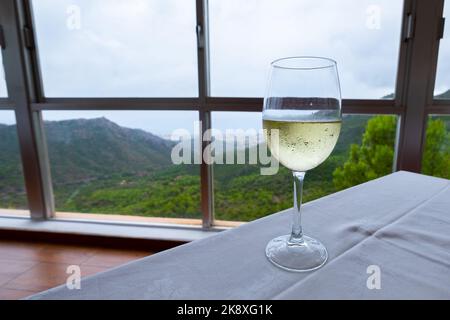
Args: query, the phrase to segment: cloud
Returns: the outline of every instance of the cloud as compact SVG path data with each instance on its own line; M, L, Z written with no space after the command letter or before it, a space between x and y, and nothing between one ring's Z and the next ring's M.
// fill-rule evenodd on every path
M291 0L210 0L211 66L212 94L218 96L263 96L266 84L268 67L271 61L284 56L305 55L329 56L338 61L342 88L344 98L379 98L394 91L399 47L402 0L317 0L313 1ZM198 91L194 0L109 0L108 5L98 0L33 0L44 86L47 96L99 97L162 97L196 96ZM181 126L189 129L198 117L197 112L124 112L119 114L107 111L87 112L45 112L50 119L105 116L120 124L160 133L168 132ZM247 128L251 124L259 125L259 114L214 113L213 126ZM450 55L450 44L447 36L442 42L436 86L437 92L447 90L450 80L450 60L441 58ZM79 6L81 15L81 28L73 31L67 28L68 8L72 5ZM374 6L379 9L379 28L369 28L367 23ZM0 96L6 90L0 78ZM444 11L449 15L449 4ZM450 33L449 23L445 33Z
M16 123L15 119L15 115L14 111L10 110L0 110L0 124L4 124L11 125Z
M33 2L45 92L48 97L62 96L85 97L126 97L197 96L197 69L195 23L195 2L182 0L147 0L109 1L107 6L104 1L81 0L75 1L63 0L56 2L52 0L41 0ZM66 8L76 5L79 9L81 21L79 30L67 28L67 19L71 17Z
M7 90L6 86L4 70L3 66L2 55L0 51L0 98L4 98L7 97Z
M308 1L290 0L252 0L243 2L239 0L218 1L212 0L210 4L211 10L211 31L212 91L215 96L261 96L264 92L268 66L271 61L280 57L304 55L327 56L337 60L340 72L343 96L347 98L377 98L393 91L396 77L402 7L402 1L380 0L376 1L332 0ZM367 27L367 8L374 5L380 7L380 29L371 29Z

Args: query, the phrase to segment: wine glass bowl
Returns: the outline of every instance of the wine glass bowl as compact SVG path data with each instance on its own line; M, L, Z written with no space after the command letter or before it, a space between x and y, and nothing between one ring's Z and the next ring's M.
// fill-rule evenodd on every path
M301 225L301 207L303 183L306 171L313 169L319 165L327 159L336 145L340 132L342 120L341 105L341 94L336 61L327 58L315 57L291 57L272 61L267 92L264 99L263 124L266 142L273 156L283 165L293 171L294 185L294 202L293 225L291 234L280 236L270 241L266 248L266 255L271 262L284 269L298 272L314 270L324 265L328 256L327 250L318 240L304 235Z

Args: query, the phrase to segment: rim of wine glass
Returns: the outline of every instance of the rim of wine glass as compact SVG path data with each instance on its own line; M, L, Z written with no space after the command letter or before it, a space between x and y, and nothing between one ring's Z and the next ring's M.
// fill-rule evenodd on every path
M310 70L323 69L335 67L337 66L337 62L334 60L330 58L317 56L293 56L289 57L286 57L277 59L271 62L271 66L275 68L283 69L302 70ZM328 61L330 63L327 65L305 67L285 66L277 65L278 62L289 60L304 60L308 59L324 61Z

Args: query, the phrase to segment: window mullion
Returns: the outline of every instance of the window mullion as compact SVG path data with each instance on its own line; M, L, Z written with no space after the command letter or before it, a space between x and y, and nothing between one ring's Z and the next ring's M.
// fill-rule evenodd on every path
M35 48L26 46L24 39L24 30L31 27L31 13L28 1L20 1L9 0L0 2L0 22L3 26L6 45L3 51L3 58L5 70L5 75L10 101L14 104L20 148L29 208L32 218L39 219L47 218L53 215L54 210L52 189L45 142L43 135L42 120L40 112L32 112L30 103L38 101L41 94L40 77L36 62Z
M397 85L397 103L405 108L400 120L398 134L397 161L396 166L397 170L405 170L415 172L420 172L422 155L426 126L427 106L432 104L434 85L434 77L437 65L439 39L438 35L440 19L443 12L443 0L427 2L417 0L407 1L405 6L408 10L404 15L411 13L413 21L413 37L406 40L404 51L401 56L400 65L399 81ZM406 31L404 25L403 35Z
M211 113L207 107L207 100L210 91L209 74L209 43L208 20L208 0L196 0L196 6L197 24L196 28L197 34L198 77L199 89L199 97L200 103L199 118L201 122L200 134L202 139L204 135L211 127ZM206 162L203 156L204 151L207 146L207 141L203 141L201 148L201 165L200 169L201 181L201 206L203 217L203 228L211 228L214 222L213 179L213 171L212 166Z

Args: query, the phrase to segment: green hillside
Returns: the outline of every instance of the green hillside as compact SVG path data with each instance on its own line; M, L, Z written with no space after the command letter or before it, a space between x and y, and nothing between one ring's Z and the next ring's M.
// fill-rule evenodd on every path
M16 127L0 124L0 207L7 208L22 208L26 207L26 194L24 188L22 169L19 148L18 144Z
M251 220L292 206L292 178L289 170L281 166L277 175L267 176L260 175L260 165L214 165L215 189L215 211L217 219L232 220ZM333 171L346 160L350 145L354 143L361 143L362 136L367 122L372 116L348 116L343 117L342 131L337 144L332 154L323 164L307 173L303 198L305 202L318 198L336 191L333 184Z
M100 118L91 120L82 119L62 121L46 122L45 127L49 149L49 156L51 160L54 184L65 184L69 182L83 181L99 178L107 178L112 175L125 174L145 175L170 164L170 153L173 143L141 130L130 129L121 127L105 118Z

